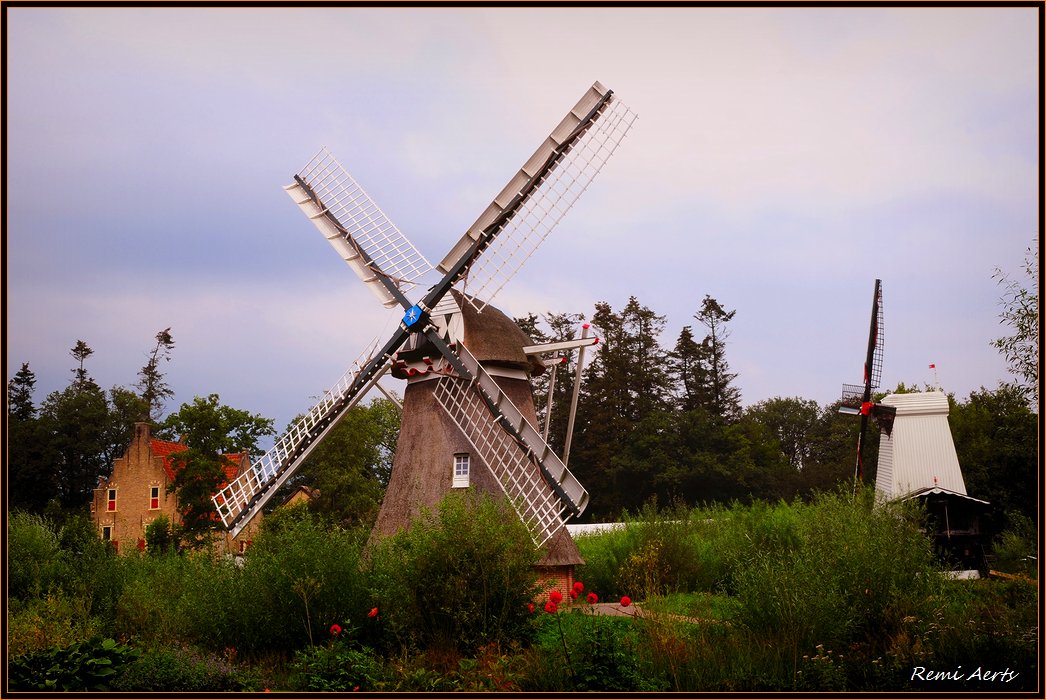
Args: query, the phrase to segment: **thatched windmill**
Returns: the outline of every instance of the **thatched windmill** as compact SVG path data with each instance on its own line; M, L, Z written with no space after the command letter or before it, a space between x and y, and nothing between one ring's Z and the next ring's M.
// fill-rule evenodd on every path
M375 530L386 533L403 526L420 508L433 504L467 472L470 486L502 492L546 553L543 565L561 565L568 570L579 557L563 525L567 518L581 514L589 496L536 430L529 375L537 367L524 349L531 343L509 319L485 303L510 279L587 187L629 129L636 116L598 81L584 95L435 269L443 275L416 304L406 296L433 268L327 150L321 150L285 190L385 307L402 306L406 313L390 339L345 375L314 408L247 472L213 497L221 520L234 534L247 523L347 411L388 371L407 378L400 438L392 476Z

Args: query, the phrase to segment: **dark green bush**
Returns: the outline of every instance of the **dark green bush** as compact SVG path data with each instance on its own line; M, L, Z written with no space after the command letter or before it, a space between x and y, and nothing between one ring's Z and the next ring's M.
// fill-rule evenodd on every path
M292 689L313 692L374 691L382 688L383 680L382 662L371 650L340 639L334 639L326 645L308 647L295 653L294 659L290 666Z
M434 513L426 513L407 529L376 544L370 556L371 589L380 612L380 622L398 647L457 649L466 656L487 643L505 644L526 639L530 628L527 606L536 593L536 575L533 565L539 553L522 523L503 502L471 491L447 495Z
M112 684L112 689L116 691L157 692L215 692L238 691L256 689L253 677L237 670L225 659L181 647L157 647L144 652L120 674Z
M7 554L8 568L8 596L24 600L40 597L51 589L64 587L70 573L67 556L61 550L56 526L49 520L39 515L17 511L10 514L8 522Z
M45 651L11 659L8 666L10 691L108 691L123 667L137 657L138 652L125 645L118 644L112 639L93 638L67 647L55 647Z

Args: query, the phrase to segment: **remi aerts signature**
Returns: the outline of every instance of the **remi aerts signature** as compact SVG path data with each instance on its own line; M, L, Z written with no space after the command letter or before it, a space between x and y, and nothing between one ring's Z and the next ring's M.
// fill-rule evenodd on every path
M983 681L1007 683L1013 680L1020 674L1016 671L1011 671L1008 667L1004 670L995 670L985 669L979 666L975 669L967 673L960 664L955 670L945 671L934 670L919 666L914 666L910 680L913 681L917 679L927 681L961 681L965 682L976 681Z

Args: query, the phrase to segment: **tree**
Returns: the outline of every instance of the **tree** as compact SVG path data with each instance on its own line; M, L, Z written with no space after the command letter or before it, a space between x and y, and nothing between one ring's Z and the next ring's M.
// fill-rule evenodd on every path
M77 340L74 346L70 351L71 356L78 361L78 367L73 369L75 381L79 383L87 380L87 376L84 364L87 358L95 352L82 340Z
M790 398L777 397L759 402L745 410L745 417L768 428L770 439L775 439L788 463L795 471L801 471L810 460L814 450L813 439L817 425L821 417L820 409L815 401L802 399L798 397Z
M226 480L224 468L228 461L225 455L245 452L249 454L257 451L260 438L274 433L272 420L220 404L220 398L216 393L204 398L196 396L191 404L183 404L177 412L169 415L162 425L159 434L168 438L183 437L187 450L172 454L174 479L167 489L176 493L182 517L180 537L190 548L205 545L212 531L216 528L216 513L211 498Z
M164 401L175 394L166 381L164 375L159 368L161 361L169 361L171 352L174 347L174 342L169 327L155 334L156 343L145 366L139 372L139 380L136 386L141 392L141 397L147 406L142 419L154 423L158 421L164 407Z
M713 415L729 422L740 418L741 406L740 390L731 384L737 377L737 373L730 373L725 355L726 341L730 333L725 326L735 317L736 310L727 312L712 296L706 295L699 310L694 317L710 331L703 341L703 347L706 354L708 370L709 409Z
M685 412L710 404L709 391L709 372L706 347L695 340L692 327L688 325L683 327L673 350L670 354L670 369L676 389L676 407Z
M369 405L352 407L309 455L274 500L274 506L281 502L286 494L303 485L317 490L309 503L310 510L328 517L331 522L347 527L363 524L373 525L391 474L391 467L399 425L399 410L389 399L374 399Z
M591 512L604 516L615 516L636 495L636 483L650 479L651 467L623 453L623 447L637 439L644 426L664 424L656 414L670 410L671 385L667 367L668 355L657 341L664 326L664 318L641 304L632 296L619 315L605 302L597 303L591 322L601 340L599 350L584 372L585 384L577 419L577 447L571 468L583 482L601 484L600 492L594 495Z
M57 494L53 478L52 462L47 458L47 436L43 431L33 399L36 381L35 375L26 361L8 384L7 462L8 466L9 506L19 508L38 513L42 511L47 502Z
M966 402L958 403L949 395L950 411L949 420L967 491L971 496L989 501L998 515L1014 509L1034 520L1037 516L1036 494L1040 493L1037 480L1038 428L1037 417L1028 406L1025 391L1011 384L1000 384L996 390L981 389L970 393Z
M1026 252L1023 268L1030 283L1027 289L997 268L993 277L1006 290L1000 302L1004 310L1000 314L1000 322L1011 327L1015 333L992 341L992 345L1000 351L1006 360L1009 371L1020 379L1015 384L1028 398L1032 404L1037 404L1039 395L1038 389L1039 367L1038 363L1040 350L1039 302L1038 293L1034 284L1039 278L1038 259L1030 247Z

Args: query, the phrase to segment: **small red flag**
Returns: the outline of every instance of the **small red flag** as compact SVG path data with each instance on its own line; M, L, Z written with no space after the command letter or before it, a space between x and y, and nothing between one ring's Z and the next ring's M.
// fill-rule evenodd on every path
M935 369L936 365L935 364L930 364L928 368Z

